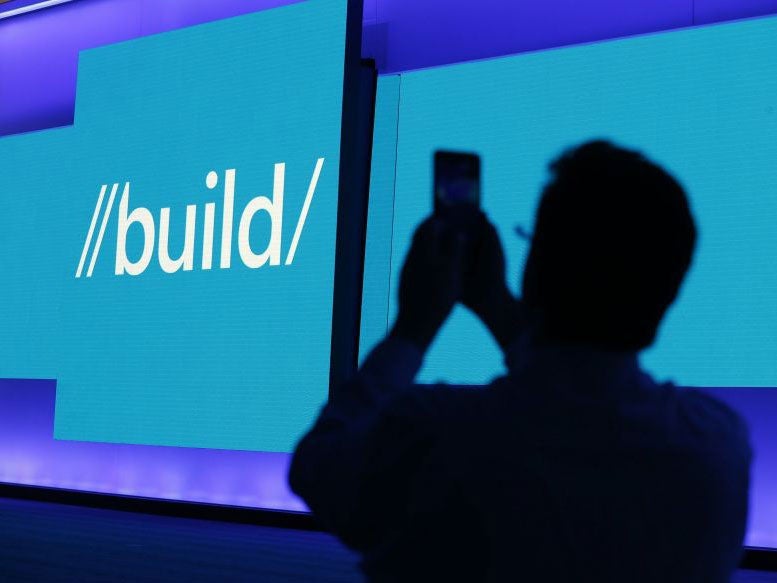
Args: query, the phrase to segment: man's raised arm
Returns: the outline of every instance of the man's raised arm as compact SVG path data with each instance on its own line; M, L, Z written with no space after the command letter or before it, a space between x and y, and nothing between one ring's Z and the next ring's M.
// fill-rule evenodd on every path
M439 218L430 218L418 228L403 269L400 285L398 317L392 330L367 358L355 378L337 390L313 427L297 446L289 476L292 489L304 499L317 518L352 547L363 550L370 547L396 514L393 509L402 505L402 488L430 442L432 429L429 419L434 413L423 398L416 398L412 383L421 365L423 355L460 297L462 240L460 234L450 229Z

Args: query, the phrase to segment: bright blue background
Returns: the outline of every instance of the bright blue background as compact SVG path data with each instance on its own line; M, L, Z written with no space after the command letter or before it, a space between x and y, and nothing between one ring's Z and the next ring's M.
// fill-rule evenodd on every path
M290 451L325 399L328 389L345 28L345 0L312 1L86 52L81 54L75 127L0 140L0 188L6 201L0 220L0 266L4 279L0 304L0 377L58 379L55 437L76 440L266 451ZM159 233L159 208L171 207L170 252L175 258L182 247L186 204L198 205L194 271L164 274L155 255L147 271L138 277L113 275L119 191L93 278L73 278L101 184L131 181L130 210L142 205L152 211ZM325 162L293 265L250 270L243 265L238 254L237 231L241 210L256 195L272 196L274 163L286 162L282 263L286 257L315 163L322 156ZM224 170L237 169L231 270L218 269ZM200 271L204 203L216 202L213 270ZM269 236L269 221L261 213L253 220L253 249L262 251ZM132 226L128 246L131 259L140 256L140 228ZM219 173L220 184L213 192L205 188L205 177L211 169Z
M695 262L679 300L662 329L656 348L644 354L644 364L660 378L672 378L683 385L777 387L777 260L777 18L768 18L407 73L381 80L378 110L396 130L395 153L387 142L390 131L376 137L371 203L387 207L384 198L394 195L393 214L371 210L368 232L368 257L393 243L383 276L366 279L365 298L386 297L384 303L365 303L362 355L395 316L398 275L414 228L431 209L432 153L437 148L478 151L483 157L484 207L501 234L507 252L508 272L516 290L529 245L512 234L516 223L530 229L549 161L567 146L601 136L642 150L675 173L688 189L702 235ZM503 369L498 350L484 328L464 308L457 308L427 356L420 381L484 382ZM382 178L396 158L395 192Z

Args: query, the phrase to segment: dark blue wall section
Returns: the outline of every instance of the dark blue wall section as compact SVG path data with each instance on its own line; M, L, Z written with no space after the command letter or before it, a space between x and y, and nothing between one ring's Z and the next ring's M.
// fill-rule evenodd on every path
M377 22L385 26L385 55L381 66L384 71L393 72L488 57L686 26L693 24L693 0L633 0L626 2L619 0L544 0L540 2L520 2L500 0L459 1L443 0L379 0Z
M777 0L694 0L694 16L696 24L705 24L727 20L738 19L777 13Z
M375 57L381 72L395 72L475 59L771 13L777 13L777 0L586 0L544 0L540 2L518 2L507 0L364 0L364 56ZM289 3L297 0L87 0L75 0L70 3L0 21L0 136L72 123L78 52L83 49ZM1 12L34 2L18 0L2 5Z
M540 2L521 2L506 0L371 0L375 3L374 12L365 11L367 50L374 54L383 72L396 72L443 64L657 31L706 23L777 13L777 0L633 0L626 2L618 0L544 0Z
M78 53L82 50L223 18L293 3L299 0L220 0L216 2L205 0L77 0L38 11L0 20L0 136L71 124L74 110ZM17 3L0 5L1 14Z

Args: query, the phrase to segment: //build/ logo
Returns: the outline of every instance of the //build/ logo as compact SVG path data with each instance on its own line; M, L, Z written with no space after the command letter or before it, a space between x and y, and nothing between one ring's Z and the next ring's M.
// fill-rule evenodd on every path
M150 266L156 245L159 265L165 273L174 273L180 270L189 271L194 269L195 236L198 210L196 205L187 205L186 210L185 229L183 250L177 258L171 257L169 249L170 207L159 210L158 235L154 216L149 209L140 206L129 211L131 182L125 182L118 206L118 218L114 275L140 275ZM254 269L267 265L276 266L281 264L281 247L285 182L285 162L274 165L274 181L272 199L265 196L258 196L249 201L240 215L237 240L240 258L246 267ZM85 276L91 278L100 250L120 184L112 184L104 210L103 205L109 185L102 185L95 207L75 276L82 277L98 222L99 228ZM234 218L235 168L225 171L219 268L226 269L231 268ZM318 157L290 246L284 262L287 266L293 263L299 242L325 159ZM201 270L212 269L215 224L216 202L204 204L203 235L201 243ZM251 246L250 234L253 217L261 211L268 212L271 228L268 246L258 254ZM143 230L143 249L139 258L133 261L127 255L127 234L132 224L138 224ZM214 190L220 181L216 171L210 171L205 179L208 190Z

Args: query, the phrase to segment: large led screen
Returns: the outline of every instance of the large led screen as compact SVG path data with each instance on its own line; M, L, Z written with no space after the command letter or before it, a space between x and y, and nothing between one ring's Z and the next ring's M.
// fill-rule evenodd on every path
M530 234L540 192L547 178L547 164L567 147L595 138L604 138L640 150L668 168L686 186L700 230L700 241L692 269L679 297L661 329L656 346L643 355L643 366L661 379L670 379L689 387L777 387L777 31L777 18L766 18L418 71L382 78L379 85L363 306L361 348L363 356L385 332L396 312L398 276L415 227L432 209L432 153L437 149L476 151L483 157L483 207L497 227L506 249L508 275L517 293L529 242L515 235L516 225ZM419 380L481 383L504 371L501 354L486 330L465 308L457 308L426 356Z
M327 396L329 374L346 12L346 0L310 0L297 4L84 52L80 55L75 126L0 139L0 274L0 378L57 379L55 437L70 440L278 452L289 452Z

